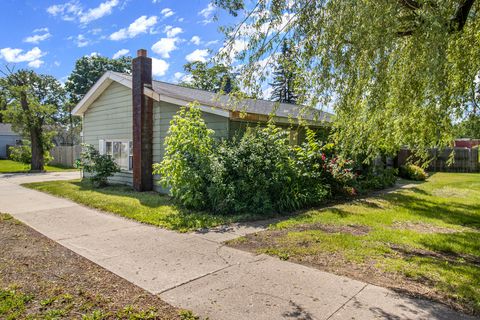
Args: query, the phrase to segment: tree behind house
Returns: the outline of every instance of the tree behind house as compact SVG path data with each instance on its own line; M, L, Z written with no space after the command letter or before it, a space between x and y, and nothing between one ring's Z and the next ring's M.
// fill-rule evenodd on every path
M234 75L230 67L219 64L209 64L206 62L196 61L194 62L190 62L184 65L184 70L188 73L187 80L182 80L181 85L193 88L215 92L228 93L240 91Z
M297 96L295 93L295 65L294 58L292 54L292 44L287 41L283 41L282 46L281 54L276 65L273 74L273 83L269 84L272 86L273 90L271 97L271 100L278 102L295 104L297 101Z
M54 77L46 75L39 75L32 71L28 70L21 70L9 74L0 80L0 86L6 98L6 108L2 113L5 121L11 123L13 130L20 133L31 142L31 171L43 171L45 162L44 158L48 153L52 145L51 140L54 133L50 127L58 120L59 111L65 102L65 93L61 85Z

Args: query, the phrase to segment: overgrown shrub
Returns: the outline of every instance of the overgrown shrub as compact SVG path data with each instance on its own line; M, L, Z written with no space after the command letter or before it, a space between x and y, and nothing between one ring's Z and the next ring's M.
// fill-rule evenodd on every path
M271 123L264 127L250 128L243 136L228 140L216 141L213 137L213 131L207 128L198 107L191 105L180 110L171 121L168 135L165 140L165 154L161 163L154 165L154 173L160 175L160 180L164 187L169 187L171 194L180 204L193 209L205 209L222 214L233 213L267 213L273 211L289 211L320 204L330 197L338 194L355 195L359 186L358 176L353 172L354 162L338 155L333 144L324 144L316 138L314 132L307 129L306 140L302 145L293 147L289 145L287 132ZM394 183L394 172L387 170L376 170L374 174L364 177L362 188L380 188Z
M95 187L102 187L108 185L108 177L113 176L116 172L120 172L120 167L118 166L110 155L101 155L92 145L84 144L82 146L82 151L80 160L76 162L76 167L83 169L83 171L90 174L87 178L90 180Z
M174 116L171 122L167 137L165 139L165 153L161 163L153 165L153 173L160 175L161 182L164 187L171 187L170 191L173 197L187 207L195 209L203 209L207 208L209 203L208 198L207 189L210 184L211 176L211 167L213 147L213 130L208 129L202 118L200 109L193 104L188 107L182 107L177 115Z
M286 132L273 125L269 125L265 128L254 128L248 131L240 139L221 143L216 149L216 154L212 169L212 181L208 191L212 209L218 212L243 212L260 213L274 211L280 211L296 209L302 205L302 196L291 153L291 149L288 143Z
M418 181L422 181L426 179L427 177L427 173L420 167L416 165L412 164L407 164L405 165L400 167L400 176L406 179Z
M9 147L9 158L14 161L19 162L26 164L30 164L31 162L32 155L31 150L31 145L27 142L27 143L22 145L14 146ZM44 153L44 163L47 164L51 161L54 160L48 151Z
M393 186L397 180L398 170L394 168L372 167L362 175L357 178L356 184L358 189L363 192L371 190L378 190Z

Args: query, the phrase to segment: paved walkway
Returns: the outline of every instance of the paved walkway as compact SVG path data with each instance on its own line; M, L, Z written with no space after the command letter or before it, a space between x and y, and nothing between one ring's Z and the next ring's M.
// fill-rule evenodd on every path
M264 255L255 255L223 246L221 241L263 228L260 226L240 226L208 232L182 234L142 224L87 208L72 202L21 187L19 183L32 181L76 178L76 173L49 173L30 175L0 175L0 211L12 214L16 218L66 247L154 294L159 294L161 298L175 306L192 310L199 315L215 319L369 319L377 318L392 319L471 319L452 311L442 305L422 300L404 297L386 289L285 261Z

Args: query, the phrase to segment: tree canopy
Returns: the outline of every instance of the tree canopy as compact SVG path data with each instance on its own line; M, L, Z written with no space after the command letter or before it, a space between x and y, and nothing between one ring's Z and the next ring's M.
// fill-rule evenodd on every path
M270 84L273 90L271 96L271 100L279 102L296 104L297 96L295 93L295 58L291 49L291 45L288 40L283 40L281 52L277 60L273 73L273 83Z
M431 146L443 147L451 144L454 136L454 119L465 114L471 102L475 84L474 80L480 69L480 2L473 0L403 0L381 1L359 0L295 0L258 1L247 7L243 0L213 0L216 5L240 17L241 22L235 26L225 27L226 41L218 59L232 61L232 52L239 48L233 58L242 62L243 83L254 88L258 82L267 78L266 65L274 54L280 50L283 39L291 39L295 45L292 49L298 62L296 72L300 102L319 107L331 106L335 112L333 137L344 152L369 161L379 153L393 154L402 146L408 146L419 155L425 155L424 151Z
M234 75L230 67L222 64L215 64L198 61L190 62L184 65L184 69L187 73L187 79L181 82L182 85L209 91L227 93L238 91L238 86Z
M76 61L74 69L68 78L65 84L65 88L70 96L70 102L74 104L78 103L88 91L106 71L114 71L122 73L131 73L131 57L123 57L116 59L111 59L107 57L99 56L84 56Z
M64 117L62 107L65 102L65 92L61 84L54 77L46 75L40 75L30 70L20 70L0 79L0 87L5 99L6 106L2 113L5 121L11 123L14 130L20 133L30 141L31 149L31 170L43 170L44 166L44 157L49 151L52 144L51 140L54 133L53 127L60 118Z

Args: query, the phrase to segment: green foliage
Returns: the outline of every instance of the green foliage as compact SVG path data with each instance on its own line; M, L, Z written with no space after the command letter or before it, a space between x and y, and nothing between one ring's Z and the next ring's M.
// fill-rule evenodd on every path
M300 181L297 177L286 132L270 123L266 128L251 129L239 141L223 142L216 150L216 158L213 162L212 177L212 182L208 189L208 193L211 203L210 208L220 213L245 212L263 213L277 211L293 210L302 206L305 201L301 188Z
M183 81L182 85L194 88L215 92L227 93L239 91L238 85L234 75L230 67L222 64L216 64L210 65L206 62L196 61L194 62L190 62L184 65L184 69L192 78L187 81Z
M316 140L314 131L307 130L307 140L304 145L293 148L289 144L287 132L271 123L265 127L250 128L243 136L227 141L214 142L212 137L213 131L208 129L201 116L201 111L194 105L187 108L182 108L171 122L169 133L165 141L165 156L161 163L154 165L154 173L159 174L163 185L170 188L172 196L181 204L189 208L200 210L207 209L216 213L231 214L246 212L257 214L273 212L291 211L308 206L320 204L334 192L344 192L346 187L353 185L352 162L336 155L332 145L324 145Z
M195 315L192 311L188 310L181 310L178 312L180 319L181 320L200 320L200 317Z
M209 179L211 172L211 158L213 147L213 130L208 129L202 118L200 109L193 104L188 107L182 107L176 116L174 116L170 124L168 135L165 139L165 153L161 164L153 164L153 173L160 175L162 185L166 187L171 187L171 193L173 197L188 208L203 209L208 207L207 203L208 196L206 187L209 183Z
M465 138L480 139L480 114L478 115L473 114L468 117L459 123L456 127L456 137L459 138Z
M292 51L292 44L285 39L282 44L282 48L281 53L278 59L273 72L273 83L270 84L273 90L270 98L274 101L295 104L297 100L297 96L295 93L295 79L296 81L295 72L296 67L295 64L295 58Z
M122 57L118 59L111 59L107 57L93 55L95 56L84 56L76 61L74 69L68 78L65 84L65 88L70 97L70 102L74 104L78 103L88 91L105 72L109 71L113 71L121 73L131 73L131 57Z
M378 190L393 186L397 180L398 170L394 168L375 167L374 170L372 169L369 170L357 179L356 184L355 184L358 190L361 191Z
M30 164L32 156L30 143L27 141L25 144L17 146L13 146L9 147L9 158L14 161L19 162L26 164ZM49 151L45 151L44 154L44 164L47 164L54 159L51 156Z
M215 0L219 7L245 16L240 25L224 27L226 47L219 53L218 60L228 63L235 59L243 66L239 71L247 90L260 88L259 82L268 81L270 68L264 66L281 50L282 40L287 37L295 44L297 92L301 101L306 101L312 106L332 105L336 113L333 138L342 153L350 157L366 153L365 162L371 162L379 153L392 155L402 146L406 146L424 158L429 147L446 147L451 143L454 133L452 118L463 114L471 100L471 93L475 88L475 78L480 70L480 2L451 0L413 1L347 1L343 0L321 1L300 0L256 1L247 7L242 0ZM246 42L238 53L232 57L233 49Z
M424 181L427 177L428 176L424 169L416 165L410 164L406 164L400 168L400 174L403 178L411 180L420 181Z
M52 147L52 138L54 131L52 128L61 113L62 107L65 102L65 93L60 83L54 77L46 75L39 75L32 71L28 70L20 70L15 73L10 74L4 78L0 79L0 88L7 99L8 103L2 113L5 121L11 123L13 130L22 134L31 144L31 170L43 170L44 164L43 160L45 155Z
M108 178L112 176L117 172L120 172L120 167L118 166L110 155L101 155L92 145L84 144L82 146L83 148L80 161L77 163L77 167L83 169L84 172L91 174L88 178L92 181L93 185L97 187L103 187L108 185Z
M32 296L26 295L14 289L0 289L0 318L8 320L13 320L19 318L23 313L27 305L33 298Z

